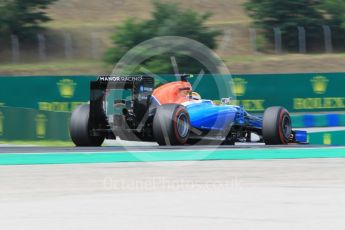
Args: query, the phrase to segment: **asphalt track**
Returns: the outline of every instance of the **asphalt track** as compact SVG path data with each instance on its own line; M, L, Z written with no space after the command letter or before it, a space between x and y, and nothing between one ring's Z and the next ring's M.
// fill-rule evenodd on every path
M345 229L345 147L301 146L276 147L255 146L214 147L192 146L182 148L168 147L113 147L91 148L54 148L18 147L0 148L0 195L0 229L18 230L25 229L41 230L81 229L85 230L104 229L172 229L234 229L238 230L245 229ZM131 156L134 162L125 161ZM124 157L120 162L118 156ZM15 165L19 163L26 165Z

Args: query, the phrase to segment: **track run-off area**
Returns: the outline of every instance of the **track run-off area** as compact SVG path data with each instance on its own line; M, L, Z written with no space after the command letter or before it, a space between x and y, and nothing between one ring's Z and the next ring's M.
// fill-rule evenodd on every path
M69 164L92 163L140 162L178 161L195 161L218 160L248 160L271 159L293 159L316 158L345 158L345 147L332 147L304 145L300 146L296 145L286 146L243 145L227 147L223 146L191 146L175 147L171 146L167 147L148 146L134 147L116 146L118 147L82 148L73 147L69 148L63 147L58 148L46 147L4 147L0 148L0 165L24 165L47 164Z
M285 230L326 229L343 229L345 222L345 148L305 145L297 146L274 146L253 145L249 146L202 146L160 147L156 146L83 148L49 147L0 147L0 225L1 229L11 230L32 229L72 230L79 229L87 230L102 229L139 229L143 230L160 229L174 230L179 229L196 229L200 230L219 229L281 229Z

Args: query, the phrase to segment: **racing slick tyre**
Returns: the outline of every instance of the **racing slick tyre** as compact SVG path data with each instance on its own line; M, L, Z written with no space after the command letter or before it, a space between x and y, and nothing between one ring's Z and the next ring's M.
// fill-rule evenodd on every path
M90 133L91 126L89 120L89 112L90 108L89 105L79 105L73 112L71 117L70 126L70 135L72 140L76 146L101 146L105 138L102 136L91 136Z
M285 108L281 107L270 107L265 110L263 118L263 127L262 129L264 142L268 145L284 145L289 143L289 140L292 132L291 125L291 120L290 116L288 112Z
M153 121L153 135L155 139L159 145L182 145L186 143L188 139L190 130L190 119L187 111L184 106L176 104L165 104L158 107L155 114Z

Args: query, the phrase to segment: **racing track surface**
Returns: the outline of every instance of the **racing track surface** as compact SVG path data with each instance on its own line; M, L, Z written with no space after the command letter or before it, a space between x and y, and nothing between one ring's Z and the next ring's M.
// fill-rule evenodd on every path
M328 148L317 146L291 146L287 148L258 146L236 146L231 148L225 147L218 149L197 146L186 149L147 147L130 147L130 151L136 158L136 162L111 161L106 163L82 162L87 164L79 164L75 162L66 162L66 159L93 159L97 156L102 159L116 159L116 155L129 154L119 147L89 148L0 148L0 159L29 158L39 164L17 165L0 165L0 229L27 229L42 230L81 229L85 230L104 229L201 229L290 229L343 229L345 222L345 148ZM188 159L183 161L183 156L194 154L194 159L201 156L196 154L201 151L208 153L206 157L220 158L209 161L204 158L199 160ZM178 155L180 161L159 161L162 153ZM137 158L139 154L154 154L158 162L151 158ZM62 156L65 162L39 162L43 159L59 160L58 156ZM236 160L221 160L228 156L237 156ZM253 159L261 160L240 160L240 155ZM285 159L294 157L307 159ZM317 157L332 157L321 159ZM149 159L153 161L140 162Z

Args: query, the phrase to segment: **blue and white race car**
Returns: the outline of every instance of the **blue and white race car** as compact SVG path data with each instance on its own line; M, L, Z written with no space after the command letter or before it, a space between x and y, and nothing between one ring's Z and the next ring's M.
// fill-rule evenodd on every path
M101 146L105 138L114 139L119 137L123 140L138 141L151 141L156 142L160 145L217 144L226 144L231 145L237 142L253 142L253 136L257 136L255 142L260 142L270 145L286 145L290 143L307 143L307 135L305 131L292 130L290 114L284 107L270 107L266 109L262 117L254 116L245 111L243 107L224 103L217 105L210 100L203 100L198 93L193 92L191 84L187 80L187 75L182 75L180 81L171 82L154 89L154 78L147 76L100 76L97 81L91 82L90 104L83 105L77 108L72 114L70 126L70 135L76 146ZM111 93L112 99L107 98Z

